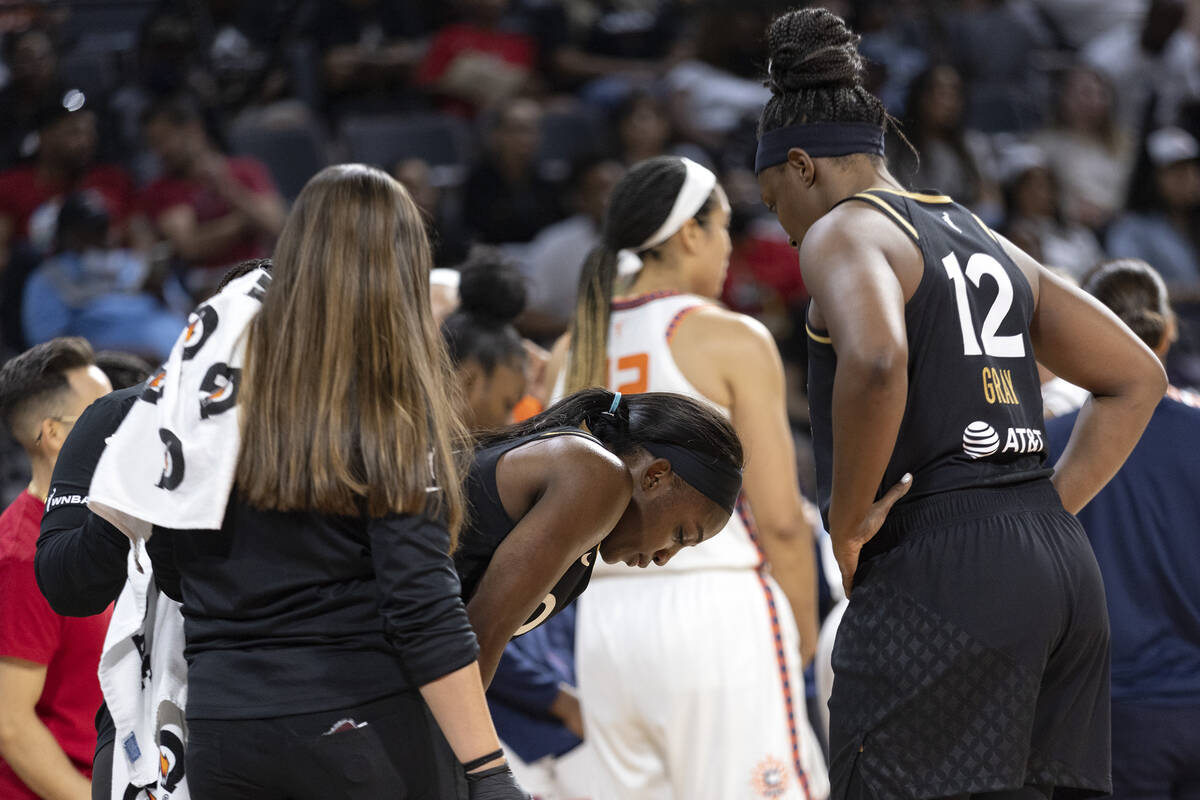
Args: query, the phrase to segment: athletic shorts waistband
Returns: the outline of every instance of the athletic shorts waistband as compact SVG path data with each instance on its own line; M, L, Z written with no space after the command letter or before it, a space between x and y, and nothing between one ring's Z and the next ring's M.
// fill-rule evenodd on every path
M1048 478L1039 478L1028 482L992 487L982 487L947 491L919 498L893 509L877 534L864 547L860 557L865 558L885 552L897 546L910 536L959 522L991 516L1019 513L1062 511L1061 500L1054 486Z

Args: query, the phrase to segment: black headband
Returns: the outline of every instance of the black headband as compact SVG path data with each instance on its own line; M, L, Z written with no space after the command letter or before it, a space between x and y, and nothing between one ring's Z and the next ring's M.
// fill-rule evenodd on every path
M755 161L755 171L758 175L765 169L784 163L791 148L802 148L813 158L835 157L859 153L884 155L884 130L878 125L870 123L848 123L818 122L790 126L766 132L760 136Z
M652 455L669 461L674 472L681 478L728 513L733 515L742 483L742 473L724 460L703 455L682 446L653 441L639 443Z

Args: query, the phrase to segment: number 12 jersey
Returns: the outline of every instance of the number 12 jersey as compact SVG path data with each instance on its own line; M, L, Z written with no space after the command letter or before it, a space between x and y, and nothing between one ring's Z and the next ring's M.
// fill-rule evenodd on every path
M875 188L842 200L871 204L904 231L920 249L925 266L920 284L904 309L908 346L908 389L906 406L896 443L877 496L883 493L909 471L914 475L914 486L900 502L955 489L1016 483L1048 475L1039 375L1029 334L1035 303L1028 281L992 233L976 216L946 196ZM832 399L836 364L836 343L809 323L809 396L820 508L828 527L833 455Z

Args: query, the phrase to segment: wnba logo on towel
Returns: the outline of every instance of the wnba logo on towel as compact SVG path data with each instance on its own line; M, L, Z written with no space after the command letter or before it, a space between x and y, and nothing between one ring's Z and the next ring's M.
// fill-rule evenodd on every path
M159 436L165 447L164 456L164 469L156 487L173 490L179 486L184 476L184 460L181 441L174 433L162 427L159 431Z
M225 412L235 405L237 396L241 370L224 363L216 363L211 366L200 385L200 389L204 394L200 401L200 418L207 418Z
M165 369L160 369L156 374L147 381L146 387L139 398L152 404L157 404L163 393L163 385L166 375Z
M966 427L963 436L963 448L965 453L973 459L978 459L994 455L1000 449L1000 438L996 430L990 425L983 421L975 421Z
M183 360L190 360L195 356L215 331L218 325L219 319L217 312L211 306L201 305L189 316L189 323L184 335L185 346L182 355Z
M788 772L786 767L779 759L769 756L755 767L752 783L757 796L765 798L777 798L785 795L788 788Z

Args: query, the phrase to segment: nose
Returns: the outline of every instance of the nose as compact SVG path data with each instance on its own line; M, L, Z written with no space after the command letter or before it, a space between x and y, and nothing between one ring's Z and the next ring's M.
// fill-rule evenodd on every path
M797 249L798 251L798 242L794 239L789 239L789 244L793 249Z
M663 548L655 553L652 560L658 566L663 566L668 563L681 548L677 545L667 548Z

